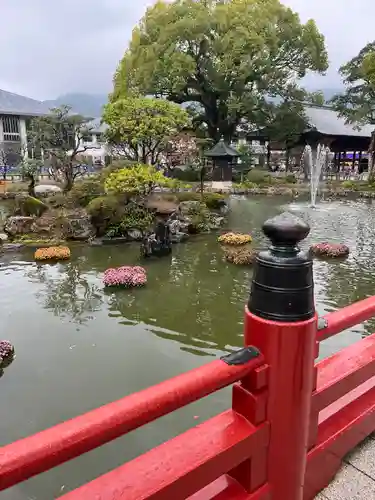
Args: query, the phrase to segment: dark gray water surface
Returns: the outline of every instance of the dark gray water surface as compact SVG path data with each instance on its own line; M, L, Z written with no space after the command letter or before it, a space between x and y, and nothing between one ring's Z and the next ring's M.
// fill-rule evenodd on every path
M0 261L0 339L10 339L16 347L17 357L0 378L0 445L8 443L207 362L242 344L243 308L248 296L252 270L224 263L216 235L200 235L175 248L172 257L146 263L148 286L134 291L103 292L102 275L106 268L138 263L138 246L98 247L73 247L71 262L54 265L36 265L31 249L14 256L3 256ZM347 243L353 252L346 261L314 261L316 303L320 314L374 294L375 248L375 206L369 201L326 202L313 211L304 203L290 203L279 198L232 198L228 228L251 232L256 248L266 244L259 227L266 218L289 209L310 223L312 231L306 244L327 240ZM50 500L105 472L228 407L231 393L227 389L177 412L86 455L0 494L3 500ZM375 326L368 323L323 342L320 355L325 356L371 333Z

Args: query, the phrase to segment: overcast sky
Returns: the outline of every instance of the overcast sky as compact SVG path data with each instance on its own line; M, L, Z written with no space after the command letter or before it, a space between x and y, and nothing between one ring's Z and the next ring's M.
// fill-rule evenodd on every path
M0 88L40 99L50 99L67 92L106 93L110 91L114 71L127 46L133 27L153 0L54 0L0 0L1 27L0 32ZM284 0L285 4L299 12L303 21L313 17L326 38L331 66L324 80L315 78L309 79L309 86L330 88L339 86L338 67L357 53L368 42L375 38L375 0Z

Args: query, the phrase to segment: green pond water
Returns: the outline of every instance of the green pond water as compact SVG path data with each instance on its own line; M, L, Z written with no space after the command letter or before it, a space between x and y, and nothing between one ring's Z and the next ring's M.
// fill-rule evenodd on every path
M10 339L15 346L17 357L0 378L0 445L6 444L212 360L231 350L242 346L243 308L248 296L252 270L224 263L216 235L201 235L173 248L173 257L146 262L148 285L143 290L107 292L103 290L102 275L106 268L139 263L139 246L72 247L72 261L54 265L36 265L31 249L0 257L0 339ZM288 209L305 219L312 227L311 234L304 245L326 240L347 243L353 252L346 261L314 261L316 305L320 315L375 293L375 206L369 201L325 202L314 211L305 203L292 203L280 198L232 198L227 228L251 232L256 248L266 244L260 228L265 219ZM113 468L230 406L230 389L226 389L83 456L0 494L0 498L6 500L51 500ZM323 342L320 356L326 356L374 331L375 323L369 322Z

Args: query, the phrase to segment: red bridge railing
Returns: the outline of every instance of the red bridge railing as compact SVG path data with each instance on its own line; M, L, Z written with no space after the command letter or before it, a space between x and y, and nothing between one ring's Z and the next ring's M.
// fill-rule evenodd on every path
M250 299L245 314L245 348L233 354L28 437L0 448L0 491L89 451L226 386L233 384L231 409L195 427L114 470L61 497L66 500L182 500L310 500L331 481L340 466L344 456L375 429L375 335L370 336L326 359L315 364L320 342L375 315L375 296L317 319L313 301L312 261L309 256L299 251L296 244L308 234L309 228L302 221L283 215L265 223L263 230L273 243L269 250L259 255L255 268Z

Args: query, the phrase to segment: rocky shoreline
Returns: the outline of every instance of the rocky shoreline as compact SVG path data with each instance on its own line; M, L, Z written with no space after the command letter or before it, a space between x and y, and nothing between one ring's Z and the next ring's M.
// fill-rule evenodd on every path
M25 215L23 209L30 197L23 195L17 195L16 200L21 209L17 209L15 215L10 215L6 218L3 229L0 228L0 253L18 251L26 247L36 248L60 245L69 242L79 242L95 246L136 242L141 242L150 231L137 227L132 227L126 230L122 236L99 235L98 230L90 216L84 208L65 209L61 212L46 206L42 200L36 200L41 206L41 213L37 215ZM184 201L177 204L162 200L149 199L147 203L147 208L153 215L155 221L162 221L169 227L171 242L175 244L185 241L193 234L210 232L219 229L224 222L228 207L225 202L217 211L210 210L198 201Z

